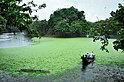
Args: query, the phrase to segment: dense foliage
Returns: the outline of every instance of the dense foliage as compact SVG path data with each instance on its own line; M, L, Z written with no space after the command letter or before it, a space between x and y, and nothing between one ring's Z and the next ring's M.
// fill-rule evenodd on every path
M35 21L30 25L32 27L39 32L39 34L43 36L47 34L48 30L49 30L48 21L44 20L38 21L39 20Z
M67 8L59 9L53 12L55 13L51 14L50 18L48 22L49 27L50 25L49 34L56 35L60 37L69 37L80 36L84 36L88 33L86 33L87 29L87 21L85 19L84 11L78 11L78 9L77 9L72 6L73 7Z
M34 16L31 15L33 11L37 11L37 10L45 7L47 5L43 4L38 6L36 3L35 5L33 1L27 3L27 4L22 2L22 0L3 0L1 1L0 2L0 32L2 32L4 28L8 30L9 28L12 32L13 30L14 32L13 27L17 27L20 31L25 30L31 35L32 34L36 36L37 36L37 31L36 33L34 29L29 26L32 22L33 20L37 20L37 16L36 15ZM36 9L33 9L34 8Z
M119 9L114 12L112 10L111 14L114 20L117 20L119 22L118 29L119 29L117 33L118 37L116 41L112 43L114 43L114 49L119 50L117 49L121 49L124 50L124 5L123 7L120 3L119 5Z
M118 9L114 12L113 10L111 13L112 18L111 16L110 18L105 20L101 20L97 22L94 23L94 28L91 28L91 30L93 34L95 37L94 36L94 41L97 40L101 39L100 40L103 45L101 48L102 50L106 50L108 53L108 49L107 51L106 46L107 46L109 42L108 39L111 38L111 37L116 39L117 40L113 42L114 46L113 46L115 50L122 49L120 50L124 50L124 5L123 7L120 3L119 5L119 9Z

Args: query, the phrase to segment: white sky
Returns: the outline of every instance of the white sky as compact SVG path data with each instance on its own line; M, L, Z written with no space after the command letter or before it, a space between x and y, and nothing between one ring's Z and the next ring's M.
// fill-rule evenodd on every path
M82 9L85 13L86 20L93 22L98 21L98 17L101 21L102 18L104 20L105 19L109 17L110 17L110 12L117 9L118 7L118 3L120 3L124 5L124 0L33 0L34 2L34 3L38 4L42 4L44 3L46 4L46 8L42 9L35 13L32 14L38 15L39 19L41 20L45 19L48 20L50 16L50 14L51 14L59 8L59 9L64 8L68 8L72 6L74 6L76 8L80 11L82 11ZM32 0L22 0L25 2L32 1Z

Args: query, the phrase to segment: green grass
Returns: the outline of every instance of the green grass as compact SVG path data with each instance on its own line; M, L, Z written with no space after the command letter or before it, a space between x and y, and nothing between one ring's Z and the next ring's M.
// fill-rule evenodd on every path
M60 74L65 72L68 70L73 68L78 65L81 61L80 56L82 53L85 54L88 52L94 51L96 58L95 62L100 65L117 65L124 66L124 53L118 52L113 49L111 43L110 44L108 47L108 48L110 52L109 53L100 50L100 46L101 46L100 42L93 43L91 38L41 38L40 41L40 43L36 45L34 45L23 47L12 48L0 49L0 69L2 70L9 71L14 73L16 70L25 69L36 69L49 70L50 72L50 74ZM114 41L112 40L110 40L110 42Z

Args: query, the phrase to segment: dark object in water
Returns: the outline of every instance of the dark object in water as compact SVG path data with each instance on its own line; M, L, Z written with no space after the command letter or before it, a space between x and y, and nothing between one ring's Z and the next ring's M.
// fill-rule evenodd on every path
M83 56L85 55L81 56L82 62L82 69L85 69L87 65L91 63L92 62L94 62L95 58L95 54L93 58L88 58L87 55Z
M44 73L50 73L50 71L46 70L40 70L28 69L21 69L17 71L20 72L31 72Z

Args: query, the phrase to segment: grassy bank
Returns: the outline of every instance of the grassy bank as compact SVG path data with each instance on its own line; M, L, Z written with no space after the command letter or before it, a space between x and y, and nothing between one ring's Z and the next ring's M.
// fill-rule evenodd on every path
M82 53L85 54L88 52L94 51L96 58L95 62L98 64L103 65L119 65L124 66L124 53L119 52L115 51L112 47L112 44L109 45L108 48L110 52L109 53L102 51L99 49L101 44L98 42L94 43L91 38L41 38L39 43L38 44L29 46L23 47L12 48L0 49L0 69L3 70L14 72L17 70L24 69L36 69L49 70L50 72L50 74L59 74L64 72L78 65L81 61L80 56ZM114 40L110 40L111 43Z

